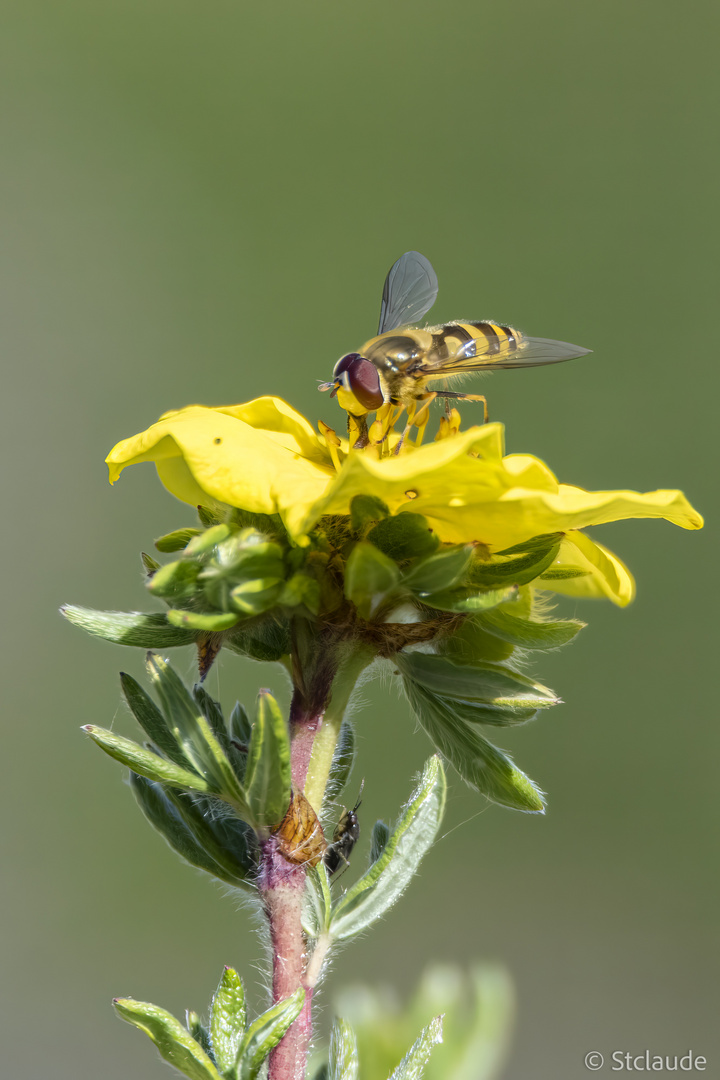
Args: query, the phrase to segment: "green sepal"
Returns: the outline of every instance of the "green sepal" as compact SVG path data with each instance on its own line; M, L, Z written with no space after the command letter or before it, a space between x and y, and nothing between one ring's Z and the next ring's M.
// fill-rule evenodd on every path
M250 742L245 777L245 794L250 814L255 827L261 829L272 829L280 824L286 813L292 797L291 788L290 743L287 723L276 701L269 691L263 689L258 695L255 719Z
M293 607L303 604L314 614L318 615L321 604L321 586L317 579L299 570L290 577L284 586L278 600L279 605Z
M390 828L383 820L378 820L373 827L371 836L370 857L370 865L376 863L386 849L390 836Z
M191 1080L222 1080L210 1058L182 1024L172 1015L159 1007L145 1002L118 998L112 1002L120 1017L146 1033L155 1044L162 1057Z
M400 576L396 563L371 543L361 541L354 546L346 564L345 573L345 595L355 605L360 616L365 619L371 618L396 587Z
M501 663L511 658L515 651L515 647L486 631L482 623L482 613L465 617L459 627L438 642L438 651L461 662L481 660L493 663Z
M194 536L189 539L185 551L186 558L196 558L205 554L230 536L232 532L231 527L225 523L214 525L202 532L194 530Z
M154 595L169 601L178 602L187 601L196 596L199 590L198 579L201 567L198 563L183 559L165 564L159 569L147 583L148 590Z
M533 537L520 543L494 553L498 556L504 557L513 556L519 554L528 554L536 552L544 553L556 545L562 542L565 534L562 532L552 532L554 533L543 534Z
M238 1080L257 1080L261 1066L271 1051L280 1041L292 1023L296 1020L303 1008L305 993L304 988L298 988L293 994L273 1006L254 1021L247 1029L241 1045L238 1073Z
M211 1043L218 1068L221 1073L234 1077L246 1024L246 1010L244 989L239 976L235 970L226 966L212 1001L210 1031Z
M441 592L453 588L464 576L472 560L473 548L469 545L439 551L434 554L414 562L402 579L402 585L418 595Z
M275 575L274 577L252 578L233 587L230 592L230 601L239 612L246 615L259 615L276 605L281 595L283 582L281 577Z
M437 1016L423 1029L420 1035L401 1062L393 1072L388 1080L420 1080L435 1045L442 1043L442 1028L443 1016Z
M492 801L523 812L544 813L545 803L539 788L512 762L509 756L484 738L464 721L455 708L455 703L438 696L411 680L405 679L405 688L412 710L436 747L451 763L465 781Z
M502 665L479 662L463 662L441 655L414 651L395 654L395 663L407 681L413 681L437 695L446 698L520 708L545 708L559 703L560 699L548 688Z
M212 790L240 809L246 806L243 791L230 761L207 720L190 693L168 662L151 653L147 660L148 672L156 687L166 721L186 754L193 764L208 780Z
M421 602L427 606L451 613L466 614L472 614L492 609L502 603L512 601L517 594L518 588L514 583L511 587L473 592L465 586L423 595Z
M354 532L364 535L368 528L390 516L390 510L382 500L370 494L361 494L356 496L351 500L350 511L351 526Z
M155 540L154 545L158 551L165 554L174 553L185 549L189 542L196 536L200 535L200 530L196 528L183 528L164 535Z
M230 633L223 643L230 650L258 661L275 662L290 654L291 644L289 621L272 616L252 623L248 628L242 623Z
M497 608L483 615L481 619L482 626L491 634L512 645L526 649L541 650L554 649L571 641L586 624L576 620L540 621L518 617L503 608Z
M417 870L423 857L433 844L443 816L447 785L445 773L439 756L435 755L426 762L419 784L393 830L381 855L361 878L340 899L333 910L329 931L333 939L342 940L355 936L385 914L397 900Z
M470 569L469 580L474 585L487 588L511 583L519 586L528 583L541 576L557 557L560 545L554 538L554 533L547 537L539 538L543 543L521 555L508 557L506 552L500 561L485 562L479 559L475 560Z
M353 1031L349 1024L338 1017L334 1022L330 1037L329 1058L328 1080L357 1080L359 1066L357 1040Z
M519 726L536 719L539 714L539 710L533 707L492 705L475 701L452 700L452 710L467 723L502 727Z
M192 762L181 747L163 715L146 692L131 675L121 671L120 678L122 691L126 701L134 716L149 738L166 757L183 769L193 772L197 772Z
M227 631L238 623L239 617L236 613L230 612L202 613L179 609L170 609L167 613L167 620L172 626L191 629L193 631L209 633Z
M577 567L550 567L541 574L539 580L544 581L567 580L588 575L590 571Z
M160 568L162 564L145 552L141 552L141 561L144 569L148 577L152 577Z
M366 539L377 547L386 555L397 562L430 554L437 550L439 543L438 537L430 528L426 519L423 515L411 512L404 512L383 519L367 533Z
M95 636L116 644L141 647L162 649L186 645L196 640L197 635L194 631L173 627L168 624L164 613L112 612L99 611L74 605L64 605L59 611L70 622Z
M237 818L231 825L221 818L218 822L210 816L210 807L204 814L202 804L169 785L152 781L131 772L130 784L139 806L147 820L163 837L171 848L192 866L235 888L255 890L254 882L255 864L250 855L247 837L240 831L242 824Z
M220 523L222 519L220 515L216 510L198 504L197 508L197 512L200 522L204 529L208 529Z
M148 779L170 784L204 793L210 789L207 781L196 773L180 767L151 751L144 749L131 740L119 736L108 730L91 725L86 725L82 729L111 757Z

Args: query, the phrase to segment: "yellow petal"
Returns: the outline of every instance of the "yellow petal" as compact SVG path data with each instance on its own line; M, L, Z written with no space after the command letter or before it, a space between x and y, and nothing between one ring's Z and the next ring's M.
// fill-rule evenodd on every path
M267 404L268 398L248 404L245 415L276 425L268 430L254 427L229 410L193 406L168 414L146 431L118 444L107 457L112 483L127 465L145 461L155 461L161 480L175 496L194 505L211 499L255 512L274 513L296 500L310 504L322 495L334 471L329 457L310 427L296 423L294 417ZM313 457L304 456L301 446Z
M584 598L608 598L623 608L635 598L635 582L629 570L617 556L582 532L571 531L562 542L558 556L550 569L562 569L575 568L585 571L584 576L535 583L540 587L565 595Z

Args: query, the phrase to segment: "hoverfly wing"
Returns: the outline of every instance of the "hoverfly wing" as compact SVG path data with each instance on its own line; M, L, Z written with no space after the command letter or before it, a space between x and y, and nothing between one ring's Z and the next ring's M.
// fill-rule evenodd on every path
M378 335L412 323L418 322L434 304L438 291L438 283L436 275L428 259L418 252L410 251L404 254L394 263L386 278L383 291L378 331Z
M566 342L526 336L508 327L496 327L489 323L471 324L448 324L441 328L443 340L430 352L418 370L424 377L437 378L487 369L507 369L531 367L561 362L587 355L591 350Z

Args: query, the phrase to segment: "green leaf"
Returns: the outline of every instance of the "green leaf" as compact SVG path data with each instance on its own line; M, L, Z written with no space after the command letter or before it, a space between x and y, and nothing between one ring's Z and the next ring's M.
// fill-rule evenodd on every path
M544 553L561 542L565 534L561 532L556 532L552 533L544 534L539 535L497 552L496 556L509 556L520 554L539 552Z
M162 566L154 575L147 584L148 590L154 595L176 603L190 600L195 597L199 590L198 581L200 570L199 564L185 560L178 560Z
M239 1080L256 1080L262 1064L272 1050L281 1040L292 1023L296 1020L303 1008L305 993L304 988L298 988L294 993L272 1007L256 1019L248 1028L241 1045L238 1075Z
M438 755L428 759L418 786L393 831L381 856L357 882L341 898L334 909L330 926L331 936L337 940L347 939L361 932L383 915L397 900L417 870L421 860L433 843L443 816L447 785L444 770Z
M66 605L60 608L60 612L68 621L93 635L117 644L161 649L189 644L197 639L197 635L194 631L178 629L169 625L164 613L107 612L71 605Z
M228 524L223 523L212 526L201 533L196 530L194 537L190 538L185 549L185 555L189 558L196 558L205 554L230 536L233 531Z
M539 581L567 580L588 575L589 571L581 568L569 567L551 567L540 575Z
M496 589L474 592L466 586L423 595L421 602L427 606L452 613L465 614L471 614L488 610L506 602L513 600L517 593L517 586L513 585L507 588Z
M115 999L113 1004L120 1017L146 1033L155 1044L163 1058L192 1080L221 1080L211 1060L201 1047L191 1036L187 1030L174 1016L155 1005L130 999Z
M162 553L173 553L179 551L184 550L189 542L196 536L200 534L200 530L195 528L185 528L176 530L162 536L153 543L156 549Z
M432 692L445 698L478 702L503 706L538 709L552 706L560 701L552 690L502 665L479 662L461 662L443 655L412 651L404 651L396 654L394 661L406 680L412 680Z
M141 552L141 561L148 577L152 577L160 568L161 564L145 552Z
M216 1064L210 1041L209 1032L202 1023L197 1013L191 1010L186 1010L186 1026L192 1038L196 1041L215 1064Z
M249 615L257 615L266 611L277 603L281 594L283 581L280 576L251 579L235 586L230 593L231 602L241 613Z
M369 619L379 608L387 597L395 588L399 580L400 574L396 563L381 552L372 543L358 542L353 548L346 565L345 574L345 595L354 604L362 618Z
M314 614L319 613L321 601L321 588L317 579L299 570L290 577L285 584L279 597L278 603L284 606L294 607L303 604Z
M144 749L131 740L116 735L111 731L91 725L86 725L82 729L110 756L139 774L153 780L203 792L208 790L207 781L196 773L182 768L152 752Z
M156 687L166 721L186 754L193 764L209 780L213 790L241 809L245 806L244 793L228 758L206 719L182 681L167 662L154 654L149 654L147 661L148 672Z
M482 625L488 632L513 645L528 649L543 650L554 649L571 641L586 624L576 620L540 621L518 617L502 608L497 608L482 615Z
M350 1025L338 1017L334 1023L331 1033L329 1055L329 1063L328 1080L357 1080L359 1063L357 1041Z
M271 662L279 661L291 653L291 644L288 620L279 618L274 614L260 621L255 621L246 629L241 622L223 642L224 647L258 661Z
M455 714L468 723L504 727L521 725L535 719L539 714L539 710L533 707L519 707L495 705L491 705L474 701L452 700L451 706Z
M328 789L334 797L344 789L352 770L355 758L355 737L353 725L349 720L343 720L334 750L328 778Z
M433 1019L423 1030L416 1041L398 1066L393 1072L389 1080L420 1080L434 1046L442 1042L442 1015Z
M364 534L371 525L390 516L390 510L383 501L375 496L367 494L360 494L353 497L350 506L351 527L357 533Z
M316 867L309 867L306 877L306 888L303 900L302 922L305 933L312 939L316 939L328 928L332 903L327 868L322 860Z
M235 970L226 966L212 1001L210 1030L212 1047L220 1073L233 1075L238 1061L246 1024L246 1013L244 989L240 978Z
M200 797L190 797L174 789L166 788L166 795L194 838L201 846L203 850L219 867L220 872L210 871L223 880L233 879L230 883L244 885L249 883L253 885L256 862L251 851L251 845L255 839L254 834L249 826L232 812L224 813L207 799Z
M193 772L197 771L189 758L184 752L159 709L135 679L127 673L121 672L120 677L122 690L128 705L139 723L149 738L166 757L183 769Z
M204 816L191 797L181 795L177 789L150 780L131 772L130 784L139 806L150 823L185 861L233 887L245 889L250 888L255 892L254 870L245 839L244 859L240 859L237 853L240 849L238 830L234 829L234 835L223 842L218 841L216 831Z
M399 561L431 554L439 547L439 539L430 528L426 519L423 515L411 512L403 512L382 520L368 532L367 539L391 559Z
M213 732L225 749L228 737L222 709L219 703L214 700L202 684L197 683L192 686L192 696L211 726Z
M384 852L387 846L390 836L390 828L384 821L378 820L373 827L371 837L370 860L371 865L377 862Z
M512 583L519 586L528 583L541 575L554 561L559 551L559 543L553 540L552 535L546 538L537 538L544 540L542 544L525 554L488 562L477 559L473 562L470 572L470 582L481 587L495 587Z
M188 628L194 631L209 633L226 631L238 623L239 617L236 613L228 612L200 613L182 609L170 609L167 613L167 620L173 627Z
M198 518L204 529L208 529L221 522L221 517L217 510L199 505L197 507Z
M526 812L543 813L545 805L542 794L533 782L515 766L510 757L485 739L466 723L455 709L456 704L432 693L410 679L406 679L404 685L413 712L437 748L451 763L465 781L494 802Z
M290 742L287 724L277 703L268 690L262 690L258 695L255 721L252 731L245 776L245 786L246 798L253 821L258 828L272 828L279 825L286 813L291 800Z
M408 589L419 595L435 593L450 589L460 581L469 567L474 549L470 545L462 547L454 547L443 550L413 563L401 582Z

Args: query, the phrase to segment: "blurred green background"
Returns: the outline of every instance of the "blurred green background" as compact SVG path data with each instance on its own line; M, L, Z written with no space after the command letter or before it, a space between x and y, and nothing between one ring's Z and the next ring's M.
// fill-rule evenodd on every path
M145 824L117 768L79 733L87 722L134 730L120 702L117 671L141 671L141 656L85 637L55 615L62 601L119 609L146 606L137 552L193 515L161 490L151 466L130 470L111 491L102 460L112 444L187 402L222 404L279 392L309 415L342 424L339 408L314 390L338 357L374 333L384 274L401 251L417 247L432 259L442 284L434 319L490 317L593 348L591 358L551 369L498 373L484 384L493 418L506 421L509 450L535 452L568 481L592 488L681 487L710 521L705 533L690 534L660 522L630 522L595 530L636 572L640 596L629 610L565 600L560 609L590 621L577 643L534 666L567 703L504 742L551 795L544 820L488 807L453 779L447 829L414 888L377 930L337 958L324 998L327 1025L333 991L358 978L410 990L427 960L500 959L511 967L519 993L519 1023L507 1079L576 1080L589 1050L705 1054L717 1074L717 706L712 588L717 460L717 58L718 8L711 0L574 2L272 2L162 0L4 0L0 49L3 125L1 314L6 694L2 796L2 1008L4 1068L17 1080L165 1075L149 1043L114 1019L109 1001L116 993L203 1011L224 962L240 967L259 1005L263 983L250 915L177 860ZM364 822L393 816L429 746L394 693L378 685L358 719ZM227 705L266 684L285 694L280 673L227 656L208 682ZM194 659L186 649L174 661L190 676Z

